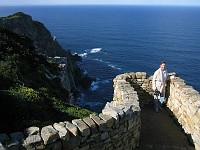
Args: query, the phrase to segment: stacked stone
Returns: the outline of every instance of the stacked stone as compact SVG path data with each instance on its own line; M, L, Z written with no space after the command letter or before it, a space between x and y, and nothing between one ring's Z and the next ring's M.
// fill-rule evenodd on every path
M5 134L0 134L0 149L4 150L8 149L23 150L38 150L42 149L49 150L101 150L114 150L112 149L120 150L124 149L131 150L135 148L139 143L140 130L141 126L140 115L140 110L137 93L127 80L135 76L134 72L133 74L125 74L117 76L114 80L114 85L115 89L113 101L107 103L105 107L100 114L92 114L88 117L83 119L75 119L70 122L67 121L56 123L52 125L46 126L40 129L37 127L32 127L28 128L23 132L16 132L9 135Z
M170 109L174 114L178 120L178 121L182 126L186 133L191 134L195 147L198 150L200 149L200 96L199 92L193 89L192 87L185 84L184 80L178 77L171 79L170 86L170 97L167 104Z
M152 77L149 77L148 79L146 72L135 72L130 73L127 73L123 74L123 78L127 80L126 81L130 82L132 87L136 90L139 97L139 100L141 104L144 104L152 102L153 97L151 96L153 96L152 83Z

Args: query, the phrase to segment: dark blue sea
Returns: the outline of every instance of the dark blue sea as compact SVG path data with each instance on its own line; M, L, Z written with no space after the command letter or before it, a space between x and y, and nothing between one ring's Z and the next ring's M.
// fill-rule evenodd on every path
M178 76L184 79L186 83L192 86L200 92L200 7L146 6L25 6L19 7L0 7L0 16L6 16L19 11L22 11L31 15L33 19L44 23L45 25L58 40L64 49L71 49L71 52L80 54L83 58L83 62L78 65L85 69L85 73L97 78L97 82L93 82L91 89L87 91L83 91L82 95L76 103L80 105L89 105L92 110L99 111L102 109L107 101L111 101L113 96L113 78L118 74L126 72L131 72L142 71L147 72L150 76L159 66L159 61L164 60L167 62L168 72L176 72Z

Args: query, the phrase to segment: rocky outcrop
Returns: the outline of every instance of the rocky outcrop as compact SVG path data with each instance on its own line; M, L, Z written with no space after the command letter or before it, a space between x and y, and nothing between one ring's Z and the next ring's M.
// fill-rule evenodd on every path
M0 25L1 27L5 27L9 29L18 34L22 34L26 35L33 41L33 45L38 53L47 56L49 60L50 59L58 63L61 69L61 73L59 77L63 86L71 95L70 100L71 98L73 102L74 97L76 97L78 93L78 87L88 88L92 82L93 80L92 78L88 77L84 77L81 69L78 67L76 62L81 60L81 56L80 58L77 54L73 56L69 50L65 51L60 45L57 41L55 37L53 37L46 27L41 23L37 21L34 21L30 15L25 14L21 12L19 12L12 15L5 17L0 18ZM55 78L55 76L51 76L51 74L47 74L48 79L49 78Z
M41 23L37 21L34 21L30 15L25 14L21 12L19 12L12 15L5 17L0 18L0 26L2 26L10 29L16 33L19 34L23 34L28 36L33 42L34 47L35 45L36 51L49 56L67 56L67 54L57 41L51 34L45 26Z

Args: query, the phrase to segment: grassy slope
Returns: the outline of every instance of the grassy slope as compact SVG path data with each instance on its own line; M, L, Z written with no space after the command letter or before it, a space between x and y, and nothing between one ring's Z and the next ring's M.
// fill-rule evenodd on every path
M22 130L26 127L33 126L42 126L50 124L61 121L71 120L75 118L82 118L88 116L91 112L87 110L66 103L69 94L61 85L59 78L49 79L47 78L45 73L49 72L53 75L59 75L59 70L58 65L52 62L48 62L43 56L37 54L34 47L32 45L32 41L27 37L23 35L18 35L4 28L0 28L0 96L0 132L10 132Z

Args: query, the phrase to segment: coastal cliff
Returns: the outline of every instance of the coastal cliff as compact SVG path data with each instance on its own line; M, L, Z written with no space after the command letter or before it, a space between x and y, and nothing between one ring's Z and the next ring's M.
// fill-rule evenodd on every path
M14 32L18 34L22 34L27 35L33 42L33 46L37 49L35 50L50 57L59 56L68 56L69 54L65 51L64 50L57 41L51 34L45 26L41 22L35 21L34 21L30 15L24 14L23 12L19 12L12 15L8 15L10 16L0 18L0 26L5 27L10 29Z
M40 22L36 21L34 21L30 15L24 14L23 12L19 12L12 15L10 15L6 17L1 17L0 20L0 25L1 27L5 27L9 29L18 34L22 34L28 36L32 41L33 45L38 53L43 55L49 59L59 64L62 69L60 77L63 87L75 97L77 96L78 91L78 87L89 87L93 79L87 76L83 76L83 71L78 67L76 62L82 59L77 55L72 55L70 51L69 50L65 51L60 45L56 39L56 38L52 36L48 29ZM87 82L84 81L87 80Z
M92 113L88 110L75 106L71 104L78 94L78 88L85 87L85 84L90 84L90 82L85 83L84 80L91 77L82 75L82 70L78 67L76 63L81 58L77 55L72 55L69 51L65 51L57 44L57 49L53 49L57 54L60 53L60 55L55 57L45 51L45 44L42 45L38 44L42 41L38 40L48 36L47 42L51 40L50 32L43 26L43 28L34 28L37 30L31 31L33 27L31 27L29 32L27 24L34 25L33 21L29 19L31 17L22 13L18 13L11 16L0 18L0 93L0 132L11 132L24 129L29 126L40 126L47 125L53 122L57 121L77 119L85 117ZM47 31L47 35L39 34L36 32L41 32L42 30ZM32 35L36 34L38 34L34 40ZM40 45L40 49L36 46ZM41 46L44 49L41 51Z

